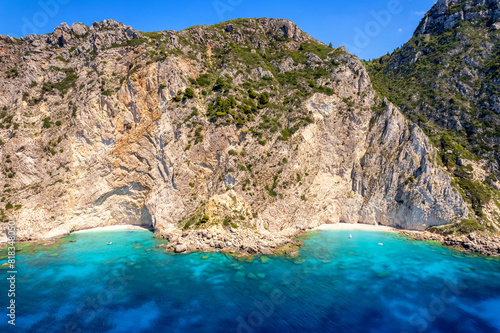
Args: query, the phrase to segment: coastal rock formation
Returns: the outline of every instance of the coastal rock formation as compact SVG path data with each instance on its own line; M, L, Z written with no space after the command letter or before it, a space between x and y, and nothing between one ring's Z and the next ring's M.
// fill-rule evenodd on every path
M12 42L7 38L0 39L0 72L5 74L0 81L0 158L3 168L0 183L3 206L1 220L16 219L18 240L44 239L91 227L121 224L153 225L157 236L169 239L169 250L177 252L208 248L266 252L284 245L300 232L322 224L339 222L379 224L417 230L458 221L470 216L470 209L457 189L452 186L449 172L438 163L437 152L419 126L407 120L391 102L378 96L362 63L342 48L333 49L313 39L288 20L248 19L228 22L213 26L198 26L179 32L143 33L112 20L95 23L90 27L78 23L60 26L51 34L39 36L33 35Z
M479 234L474 232L467 235L440 234L432 232L400 231L401 235L410 239L425 241L435 241L447 246L452 247L465 252L474 252L489 256L496 256L500 255L500 237L493 237L490 235Z
M470 204L477 222L476 229L493 232L500 232L500 217L498 183L500 175L500 76L500 33L498 29L500 17L500 0L439 0L424 17L410 40L392 53L365 63L375 88L381 95L385 96L401 110L406 117L419 125L438 150L438 161L449 171L454 183Z
M474 24L482 20L487 22L491 27L500 21L500 9L498 6L498 0L438 0L428 13L424 17L415 31L415 36L430 35L437 35L441 34L445 31L454 27L463 20Z

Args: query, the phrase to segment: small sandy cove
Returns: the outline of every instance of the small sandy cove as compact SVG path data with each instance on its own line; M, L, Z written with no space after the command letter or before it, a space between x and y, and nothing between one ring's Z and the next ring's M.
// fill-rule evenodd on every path
M74 233L97 232L103 231L130 230L149 230L151 229L146 226L128 225L111 225L113 226L98 227L87 229L71 232Z
M312 230L356 230L377 231L381 231L396 232L399 230L394 228L386 226L378 225L372 225L360 223L355 224L345 223L339 223L335 224L328 224L320 225ZM147 226L127 225L111 225L113 226L98 227L81 230L72 232L73 233L98 232L102 231L131 230L151 230Z
M378 225L372 225L359 223L355 224L345 223L339 223L335 224L326 224L318 226L313 230L356 230L377 231L381 231L396 232L399 230L394 228L386 226Z

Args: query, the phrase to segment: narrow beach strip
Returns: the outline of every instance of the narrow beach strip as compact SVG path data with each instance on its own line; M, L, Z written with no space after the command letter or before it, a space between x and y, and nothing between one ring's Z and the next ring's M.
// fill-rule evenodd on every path
M347 223L338 223L334 224L324 224L317 227L312 230L357 230L376 231L397 232L401 230L395 228L381 225L372 225L360 223L353 224Z
M98 227L80 230L72 232L74 234L78 233L95 232L107 231L128 230L152 230L152 227L145 226L131 225L112 225L110 226Z

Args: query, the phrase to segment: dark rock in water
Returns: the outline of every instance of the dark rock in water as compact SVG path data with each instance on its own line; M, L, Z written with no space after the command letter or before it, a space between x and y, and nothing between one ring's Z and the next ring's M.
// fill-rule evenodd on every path
M376 277L383 278L388 277L392 275L392 273L390 272L380 272L376 274L378 276Z

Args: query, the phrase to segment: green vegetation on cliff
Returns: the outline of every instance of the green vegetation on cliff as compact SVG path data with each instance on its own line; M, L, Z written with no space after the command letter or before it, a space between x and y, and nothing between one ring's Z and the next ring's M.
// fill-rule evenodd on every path
M475 6L471 0L464 0L449 6L444 13L429 12L411 39L402 47L380 58L364 63L370 74L373 85L380 96L384 96L400 108L407 117L421 127L438 149L438 162L449 170L457 187L471 206L480 224L466 223L467 230L476 225L491 226L491 222L500 224L500 216L485 216L484 209L488 204L497 203L500 199L496 177L500 174L499 162L500 154L500 82L499 78L500 58L500 36L498 30L491 29L490 17L498 4ZM469 19L457 19L451 28L446 29L442 26L443 18L464 11ZM468 161L479 163L487 168L487 177L474 177L472 167ZM476 13L476 16L467 14Z

